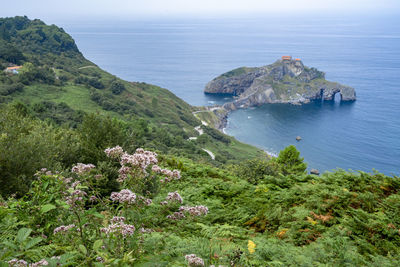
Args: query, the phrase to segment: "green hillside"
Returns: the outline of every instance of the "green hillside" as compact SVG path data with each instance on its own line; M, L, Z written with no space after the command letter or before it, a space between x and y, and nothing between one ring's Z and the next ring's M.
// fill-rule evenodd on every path
M163 88L143 83L129 83L101 70L82 56L70 36L57 26L47 26L37 19L32 21L24 17L0 19L0 58L3 70L12 65L23 65L15 74L0 71L0 266L147 266L236 266L400 266L400 179L377 173L349 172L338 170L317 176L308 174L306 163L294 146L287 147L271 160L254 147L241 143L209 126L198 127L204 120L217 125L217 116L206 112L192 113L195 109ZM203 148L216 154L214 161Z
M85 59L78 49L74 41L63 29L53 25L49 26L38 20L30 20L26 17L0 18L0 65L1 69L16 65L22 66L18 74L11 74L4 72L0 72L0 103L6 104L13 102L23 103L30 111L32 115L59 125L64 125L76 128L81 123L85 114L95 113L101 116L108 116L123 121L129 125L132 131L143 131L136 126L138 120L143 120L149 129L142 145L167 153L172 150L186 156L199 159L217 164L238 161L248 158L266 156L260 149L241 143L230 137L223 136L225 143L206 133L201 139L188 141L188 137L197 137L198 133L194 128L202 123L192 114L194 108L167 90L150 84L124 81L113 75L102 70L91 62ZM210 148L217 157L214 162L202 148Z

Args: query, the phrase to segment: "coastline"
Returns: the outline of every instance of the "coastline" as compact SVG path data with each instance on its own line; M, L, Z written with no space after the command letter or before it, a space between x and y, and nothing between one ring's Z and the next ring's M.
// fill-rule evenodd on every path
M222 132L222 133L232 137L237 138L233 136L229 134L228 134L226 130L228 126L228 116L230 112L227 112L226 115L221 122L221 127L216 129ZM278 154L274 152L269 151L263 148L261 148L252 144L248 144L254 146L258 148L266 153L270 159L278 157ZM241 142L243 142L242 140ZM244 143L246 143L245 141Z

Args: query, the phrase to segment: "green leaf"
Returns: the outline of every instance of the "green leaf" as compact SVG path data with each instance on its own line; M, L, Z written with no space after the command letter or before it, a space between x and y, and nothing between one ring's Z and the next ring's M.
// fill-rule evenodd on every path
M41 237L38 237L34 238L28 241L26 245L25 244L25 249L29 249L39 243L43 240Z
M18 246L15 244L11 242L6 240L6 242L5 240L2 244L8 247L9 248L16 250L18 249Z
M49 181L45 181L47 182L44 182L42 187L44 191L45 190L46 190L49 184Z
M92 214L94 215L92 216L98 217L96 218L104 219L105 218L104 215L101 214L97 212Z
M101 246L102 246L103 242L102 240L96 240L93 245L93 250L97 251Z
M18 232L16 238L16 240L20 243L24 242L28 237L32 231L32 229L26 228L21 228Z
M44 213L45 213L51 210L56 209L56 206L55 206L51 204L45 204L47 205L43 205L41 209L41 212Z
M78 246L78 247L81 252L85 255L87 254L87 250L85 246L81 244Z
M54 201L63 208L65 209L69 209L70 207L66 202L59 200Z

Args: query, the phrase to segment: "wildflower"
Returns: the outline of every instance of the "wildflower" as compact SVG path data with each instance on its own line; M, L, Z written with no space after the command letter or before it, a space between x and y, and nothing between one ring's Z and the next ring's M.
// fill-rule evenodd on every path
M167 205L169 203L167 201L164 201L160 202L160 205Z
M70 188L71 188L75 189L79 184L80 186L80 181L75 181L75 182L71 184Z
M80 175L84 173L88 172L92 169L95 168L95 165L91 164L76 163L78 164L74 166L73 165L72 172L76 173Z
M178 220L184 218L185 218L185 216L183 212L175 212L172 214L167 216L168 219L174 220Z
M69 178L64 178L63 181L65 184L68 184L72 182L73 178L71 177L67 177Z
M93 195L91 197L90 195L89 201L91 202L95 202L97 199L97 197Z
M149 151L144 151L144 150L140 148L139 147L133 155L125 153L121 156L120 164L124 166L125 165L129 165L138 167L144 171L151 164L157 164L158 162L156 153Z
M132 204L136 203L136 198L137 198L136 194L132 192L128 189L124 189L119 192L112 192L110 197L112 201L118 202L121 203Z
M18 267L23 267L28 265L28 263L24 260L20 260L13 258L15 259L13 259L9 261L8 262L9 266Z
M181 178L180 172L177 170L172 171L167 169L161 169L160 173L167 176L162 179L160 179L160 182L163 183L172 181L173 179L177 180Z
M151 229L147 229L142 227L142 228L139 229L139 232L143 234L146 233L150 233L155 231Z
M248 241L248 250L250 254L253 254L255 251L256 245L253 241L249 240Z
M104 263L105 262L103 258L99 256L97 258L96 256L96 261L99 262Z
M200 205L198 206L191 207L189 206L181 206L179 209L179 211L183 212L187 212L191 215L193 216L197 216L206 215L208 212L208 208L206 206Z
M129 173L130 174L132 172L132 168L131 167L123 166L119 169L118 173L119 171L119 178L116 180L121 183L125 180L127 179Z
M73 224L71 224L66 226L62 225L54 229L53 233L56 234L60 232L65 232L75 227L75 225Z
M125 217L121 217L115 216L110 220L112 224L113 223L122 223L126 220Z
M175 201L181 203L183 203L183 200L179 193L176 190L175 192L171 192L167 194L166 200L169 202Z
M161 173L161 169L162 170L158 165L153 165L152 167L152 171L156 173Z
M144 197L143 196L139 196L138 199L138 200L144 204L144 205L148 206L152 204L152 200Z
M108 157L113 158L119 158L124 153L123 149L119 146L115 146L117 147L109 148L105 149L104 151L107 155Z
M87 193L79 189L76 189L70 193L70 195L65 197L65 200L67 204L73 207L75 207L78 203L83 201L83 197L87 195Z
M44 266L46 266L50 264L44 259L43 259L38 262L30 264L29 267L33 267Z
M117 233L122 234L123 237L130 236L134 234L135 229L134 225L125 224L125 218L123 217L114 217L110 220L111 224L107 227L99 229L106 234L108 236L113 233Z
M189 266L204 266L204 260L202 258L198 257L194 254L188 254L190 255L186 255L185 258L188 262Z
M175 179L180 179L181 177L180 171L176 170L173 170L172 175Z

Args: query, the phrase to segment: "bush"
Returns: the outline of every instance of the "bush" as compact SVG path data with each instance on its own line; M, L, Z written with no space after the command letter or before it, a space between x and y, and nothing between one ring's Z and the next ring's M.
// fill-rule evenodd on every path
M103 89L105 88L104 84L98 79L96 78L92 78L88 80L88 84L93 87L97 89Z
M125 89L125 87L123 83L119 81L113 81L111 84L110 88L113 94L118 95L124 91Z
M14 193L21 194L27 190L35 172L40 169L47 166L56 169L71 165L74 162L79 158L79 137L70 130L62 129L57 129L43 122L28 117L25 109L10 108L12 109L1 111L0 124L0 193L3 195Z
M305 159L300 157L300 153L296 148L295 146L291 145L280 151L278 158L277 156L276 162L280 165L280 170L284 175L295 174L301 174L305 173L307 166L308 165L302 161Z
M22 83L17 82L17 83L10 84L6 84L0 85L0 95L6 96L9 95L13 94L13 93L22 91L24 86Z
M268 160L270 161L259 159L252 159L239 164L239 165L235 166L234 170L237 175L242 178L253 184L257 184L263 180L265 176L274 176L278 174L279 166L275 160Z

